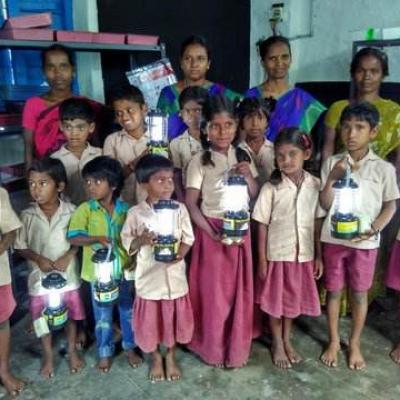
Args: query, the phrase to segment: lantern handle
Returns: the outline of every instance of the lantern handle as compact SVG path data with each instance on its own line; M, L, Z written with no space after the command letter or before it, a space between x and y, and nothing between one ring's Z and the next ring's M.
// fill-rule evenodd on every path
M107 244L108 252L107 250L106 262L109 262L110 260L110 258L112 250L112 246L110 243L108 246Z
M351 164L349 158L347 158L346 161L345 179L345 186L348 187L350 186L350 182L351 168Z

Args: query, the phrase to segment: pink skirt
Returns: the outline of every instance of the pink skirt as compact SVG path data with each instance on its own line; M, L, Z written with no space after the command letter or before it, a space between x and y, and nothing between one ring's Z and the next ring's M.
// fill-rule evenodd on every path
M301 315L317 316L321 314L319 298L316 282L313 276L313 268L314 264L312 261L300 263L294 262L288 262L274 261L268 263L267 275L264 281L261 281L259 286L259 293L257 293L256 300L260 305L261 309L273 317L278 318L284 317L289 318L295 318Z
M189 291L195 318L195 328L192 341L187 347L201 357L206 363L214 365L223 364L228 367L239 367L246 363L250 353L253 331L253 311L254 307L253 288L253 271L251 247L249 234L244 238L244 242L239 246L228 246L214 240L203 230L196 228L194 245L192 249L192 257L189 272ZM222 220L209 218L208 221L216 231L222 229Z
M16 303L13 294L12 290L12 286L11 284L7 284L5 285L1 285L0 288L0 323L6 322L11 316L16 306Z
M148 300L135 296L133 318L132 324L136 343L142 351L149 353L154 352L158 346L162 344L169 348L173 347L176 343L187 344L192 338L194 326L193 313L190 301L189 294L174 300Z
M387 270L385 284L390 288L400 291L400 241L396 240L393 246L390 259Z

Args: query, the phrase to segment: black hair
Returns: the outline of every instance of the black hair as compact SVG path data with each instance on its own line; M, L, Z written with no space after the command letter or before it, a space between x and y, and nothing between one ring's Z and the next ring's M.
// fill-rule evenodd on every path
M95 113L92 106L87 100L82 98L73 97L63 101L60 105L59 110L59 117L60 121L72 120L77 119L81 119L85 121L89 124L95 122Z
M266 39L262 40L263 39L260 40L256 43L261 61L265 61L264 60L270 49L274 44L278 43L282 43L286 45L288 47L290 56L291 56L291 48L289 40L289 39L283 36L278 35L274 36L271 36Z
M344 122L349 120L353 118L360 121L365 121L369 124L372 129L376 127L379 123L380 117L379 112L376 107L372 104L368 102L358 102L350 104L344 108L341 114L340 119L340 126Z
M200 105L203 106L207 99L209 95L207 90L201 87L197 86L189 86L184 89L179 96L179 105L180 109L183 109L184 105L188 102L190 101L194 101Z
M43 50L42 49L41 56L42 68L44 68L45 67L47 54L51 52L60 52L65 53L71 66L73 67L75 66L74 53L71 49L63 45L59 44L54 44L47 48Z
M358 51L354 56L351 62L350 69L350 73L352 77L359 66L362 58L370 56L375 57L380 63L383 76L385 77L389 75L388 58L386 54L381 50L377 48L371 47L366 47Z
M260 99L256 97L250 97L242 100L238 105L236 109L236 115L239 121L239 126L243 129L243 121L246 116L256 115L263 114L266 118L268 122L270 118L270 102L266 99Z
M131 85L124 84L120 86L112 92L111 97L111 102L110 100L111 105L116 101L123 100L130 101L137 104L142 105L146 104L144 96L142 92L138 87Z
M51 178L55 182L57 186L62 182L67 184L67 176L65 168L62 162L58 159L46 157L39 160L35 160L29 168L28 171L28 176L30 172L44 173L48 174Z
M113 192L113 198L114 200L119 197L124 183L124 177L122 167L119 161L107 156L99 156L88 162L84 167L82 171L82 176L84 179L89 178L104 180L108 182L109 186L115 188Z
M191 45L199 45L206 49L207 56L209 61L211 58L211 51L208 45L206 40L203 36L199 35L192 35L185 39L182 43L180 49L180 56L181 60L187 47Z
M174 167L172 162L167 158L163 156L155 154L147 154L140 159L136 165L135 171L135 175L138 183L148 183L152 175L160 171L165 170L169 170L173 171Z
M274 147L275 151L280 146L284 144L291 144L296 147L303 151L312 150L312 141L310 135L306 133L295 127L288 127L290 128L285 128L280 131L274 143ZM277 166L270 176L270 181L272 185L277 185L282 182L282 174L279 168Z

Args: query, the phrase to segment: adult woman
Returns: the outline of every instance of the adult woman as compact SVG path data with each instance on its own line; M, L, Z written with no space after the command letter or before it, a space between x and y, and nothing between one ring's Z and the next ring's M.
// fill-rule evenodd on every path
M223 95L231 100L242 97L240 95L226 88L222 84L212 82L207 80L206 76L211 64L210 50L205 39L200 36L190 36L182 43L180 53L180 65L183 75L183 79L172 85L163 88L160 94L157 107L169 115L169 140L180 135L187 128L179 114L179 104L178 99L180 94L186 87L193 86L200 86L207 90L211 96L219 94Z
M270 99L272 104L272 111L267 132L267 137L270 141L274 141L278 134L283 128L292 127L297 127L301 130L309 133L317 121L320 115L326 108L314 98L310 94L299 88L293 87L287 82L287 78L292 59L290 43L287 38L280 36L272 36L265 40L259 42L258 46L260 58L267 77L266 81L259 85L250 89L245 93L245 97L253 97Z

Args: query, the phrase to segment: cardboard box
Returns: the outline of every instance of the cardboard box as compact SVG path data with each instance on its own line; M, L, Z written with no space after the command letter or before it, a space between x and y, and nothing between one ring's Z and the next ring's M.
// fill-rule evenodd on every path
M93 34L92 32L72 31L56 31L56 40L58 41L71 42L83 42L87 43L87 42L91 43L93 38Z
M159 36L144 35L128 34L126 36L126 42L127 44L148 45L157 45L159 42Z
M29 40L36 41L34 40L52 41L54 40L54 31L47 29L2 29L0 32L0 39L26 40Z
M52 18L51 13L40 13L34 14L13 17L6 20L3 27L5 29L27 29L32 28L47 27L52 25Z
M124 44L125 42L125 34L119 33L110 33L100 32L98 33L93 33L92 36L92 41L95 43L116 44Z

